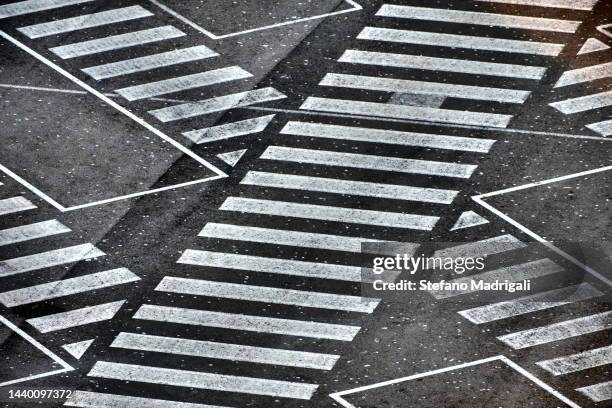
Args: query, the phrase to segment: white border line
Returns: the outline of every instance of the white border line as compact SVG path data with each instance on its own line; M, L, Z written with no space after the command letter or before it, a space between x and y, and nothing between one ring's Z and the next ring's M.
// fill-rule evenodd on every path
M496 215L514 226L562 257L583 269L587 272L606 284L612 287L612 281L590 267L584 264L574 257L554 245L536 233L532 231L515 220L511 218L483 200L486 198L540 186L598 173L612 170L612 166L608 166L563 176L506 189L483 194L471 197L474 201Z
M75 369L58 356L52 352L7 319L0 314L0 322L30 343L39 350L54 361L56 363L62 366L64 368L43 373L0 383L0 386L4 386L35 379L58 374L74 370Z
M537 385L541 388L566 404L572 408L580 408L580 406L536 377L514 362L502 355L496 356L439 369L413 375L370 385L347 390L330 394L329 396L345 408L358 408L341 397L352 394L402 382L423 378L451 371L473 366L484 364L495 361L501 361Z
M205 29L199 25L175 11L158 0L148 0L152 3L181 21L214 40L222 39L270 29L293 24L304 22L317 19L323 19L328 17L347 13L362 10L362 6L357 3L353 0L343 0L353 7L344 10L303 18L255 28L222 35L217 35Z

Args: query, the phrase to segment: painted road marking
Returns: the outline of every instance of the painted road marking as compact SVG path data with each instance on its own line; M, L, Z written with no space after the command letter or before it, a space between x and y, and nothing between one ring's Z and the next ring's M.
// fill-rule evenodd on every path
M605 365L612 364L612 345L590 350L566 356L538 362L536 364L556 376L571 373L588 369Z
M75 327L99 322L112 319L122 306L126 300L119 301L96 305L73 310L25 320L41 333L46 333Z
M610 62L567 71L564 72L559 80L555 85L555 88L573 85L575 84L593 81L600 79L612 77L612 62Z
M1 200L0 201L0 215L4 215L19 212L37 208L33 203L24 197L20 196L10 198Z
M578 391L589 398L595 402L600 402L612 399L612 380L610 381L593 385L576 389Z
M499 236L479 241L464 244L439 250L434 253L434 257L438 257L442 258L449 257L483 257L526 247L526 245L515 237L509 234Z
M72 394L71 398L66 400L64 406L87 408L179 408L229 408L227 407L215 406L209 405L166 400L127 396L123 395L100 393L85 391L75 390Z
M94 0L27 0L24 1L7 4L0 6L0 18L8 18L36 12L54 9L72 5L76 5L93 1Z
M560 8L564 8L578 10L591 10L599 0L475 0L482 2L499 3L523 5L541 7Z
M2 230L0 230L0 246L13 244L39 238L42 238L63 233L69 232L72 230L56 220L50 220Z
M552 103L550 105L559 111L567 115L606 107L612 105L612 90L599 93L593 94Z
M255 133L259 133L265 129L275 116L273 113L272 115L268 115L224 124L211 127L184 132L183 135L192 141L197 144L207 143Z
M606 120L604 121L598 122L586 125L586 127L602 135L603 136L608 136L612 135L612 120Z

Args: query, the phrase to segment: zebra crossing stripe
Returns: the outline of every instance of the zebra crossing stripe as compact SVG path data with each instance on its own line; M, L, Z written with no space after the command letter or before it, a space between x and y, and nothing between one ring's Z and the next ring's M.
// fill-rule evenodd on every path
M81 70L96 80L100 80L129 74L190 62L208 58L215 57L220 55L205 46L201 45L192 47L135 58L84 68Z
M377 299L328 293L294 290L241 284L171 277L164 277L155 289L159 291L200 296L213 297L265 303L272 304L278 304L364 313L372 313L381 301Z
M393 92L437 95L448 97L479 100L484 100L508 103L523 103L529 95L530 91L462 85L434 82L430 82L389 78L344 74L328 73L318 85L325 86Z
M32 13L42 11L90 2L94 0L26 0L7 4L0 6L0 19L18 16Z
M226 211L234 211L259 214L330 221L401 228L431 231L440 217L403 213L387 212L307 204L268 200L263 200L233 197L228 197L219 209Z
M88 243L35 254L6 260L0 262L0 277L4 277L23 273L35 270L76 262L83 260L104 256L106 254L93 245Z
M148 112L162 122L168 122L221 111L225 111L234 108L242 107L260 103L272 101L285 98L286 96L272 87L257 89L213 98L191 103L186 103L150 111Z
M139 6L133 6L116 9L70 18L32 25L16 29L31 39L37 38L79 30L132 20L152 16L154 14Z
M612 120L606 120L604 121L598 122L586 125L586 127L598 133L603 136L608 136L612 135Z
M140 278L124 267L83 276L56 281L0 293L0 302L8 307L13 307L47 300L75 294L123 284L140 280Z
M122 34L81 42L50 48L51 51L63 59L67 59L99 53L111 51L170 39L187 35L173 26L164 26L150 29Z
M47 237L50 236L70 232L71 230L57 220L50 220L2 230L0 230L0 246L9 245L34 239Z
M578 10L591 10L599 0L476 0L481 2L498 3L513 4L541 7L558 8L562 8Z
M414 120L425 120L431 122L439 122L478 126L506 128L513 116L511 115L445 109L371 102L315 97L308 97L299 109L306 110L349 114L372 117L383 117Z
M552 103L550 105L559 111L567 115L606 107L612 105L612 90L599 93L593 94Z
M268 115L224 124L211 127L184 132L183 135L192 141L197 144L207 143L261 132L265 129L275 116L273 113L272 115Z
M369 155L331 151L305 149L279 146L269 146L260 157L262 159L314 164L343 167L395 172L467 179L471 176L477 166L475 165L424 160L406 159L394 157Z
M33 203L24 197L20 196L0 200L0 216L9 214L28 210L37 208Z
M41 333L47 333L99 322L112 319L122 306L125 300L96 305L73 310L25 320Z
M460 311L459 314L473 323L478 324L482 324L504 319L529 313L540 311L589 299L604 295L588 283L582 284L544 292L511 300Z
M441 204L450 204L459 192L451 190L434 189L399 185L386 184L314 177L253 171L249 171L241 181L241 184L309 191L314 191L340 194L364 196Z
M612 399L612 380L609 381L593 385L579 388L575 389L595 402L599 402L606 401Z
M352 341L360 329L360 327L308 321L294 320L238 314L152 305L142 305L133 317L137 319L180 324L204 326L226 329L275 334L344 341Z
M335 355L251 346L225 343L148 335L122 332L114 340L111 347L198 357L263 364L275 365L323 370L331 370L340 356Z
M530 41L516 40L474 36L405 30L374 27L365 27L358 36L357 39L424 45L455 48L460 48L478 50L540 55L549 56L558 56L564 47L564 44L560 44Z
M119 89L114 91L129 101L139 100L201 87L248 78L253 75L238 66L232 66L223 68L158 81Z
M319 385L257 378L217 374L166 368L98 361L88 373L88 377L94 377L147 383L227 392L231 392L289 398L309 400Z
M275 258L261 257L257 256L187 249L182 255L177 262L178 263L218 268L251 271L284 275L299 276L312 278L331 279L346 281L359 282L362 280L362 272L360 267L343 265L330 264Z
M384 4L376 14L378 16L442 22L475 25L480 25L533 30L572 33L576 32L581 23L580 21L576 21L502 14L497 14L486 12L479 12L438 8L430 8Z
M578 336L605 330L612 328L612 312L606 312L597 314L540 327L512 333L498 337L498 339L515 349L520 349L562 340Z
M567 71L564 72L559 80L554 87L557 88L596 80L606 78L612 77L612 63L610 62Z
M543 77L547 69L546 67L519 65L471 60L443 58L418 55L377 52L354 50L346 50L338 61L346 63L361 64L424 70L453 72L469 74L495 76L539 80Z
M177 408L229 408L227 407L215 406L202 404L147 398L85 391L76 390L72 394L71 398L67 399L63 406L86 408Z
M442 135L369 128L304 122L289 121L279 133L283 134L354 141L409 146L425 147L441 149L484 153L488 153L491 148L496 141L491 139L482 139Z
M519 249L527 246L515 237L509 234L504 235L451 247L435 251L434 257L444 258L449 257L455 258L458 257L484 257L496 254Z
M538 362L536 364L556 376L571 373L605 365L612 364L612 345L590 350L566 356Z

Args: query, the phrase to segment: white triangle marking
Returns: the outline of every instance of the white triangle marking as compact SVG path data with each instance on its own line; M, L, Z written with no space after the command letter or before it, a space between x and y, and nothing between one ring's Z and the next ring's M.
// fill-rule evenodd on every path
M216 156L231 166L235 166L242 157L247 151L249 149L243 149L239 150L225 153L219 154Z
M489 223L489 221L483 217L472 211L463 212L451 230L452 231L458 230L460 229L472 227Z
M91 345L94 341L94 339L89 339L91 340L87 340L79 342L63 345L62 348L75 358L80 359Z
M610 48L611 47L597 39L593 38L589 38L584 44L581 48L577 54L578 55L580 55L598 51L605 50Z

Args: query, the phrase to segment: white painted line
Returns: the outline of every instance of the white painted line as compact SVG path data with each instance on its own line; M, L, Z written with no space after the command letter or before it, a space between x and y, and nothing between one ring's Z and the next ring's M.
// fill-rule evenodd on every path
M509 251L515 250L526 247L526 245L515 237L509 234L504 235L451 247L435 251L434 256L442 258L449 257L455 258L458 257L484 257Z
M229 408L225 407L175 401L136 397L121 395L75 390L72 395L72 397L65 402L64 406L87 408Z
M602 135L603 136L611 136L612 134L612 119L586 125L586 127Z
M71 230L57 220L50 220L2 230L0 230L0 246L13 244L39 238L42 238L63 233L71 232Z
M98 361L87 375L91 377L97 377L154 384L167 385L200 389L261 395L309 400L319 385L265 379L261 378L246 377L216 374L148 366L126 364Z
M549 325L508 334L498 337L498 339L515 349L521 349L563 340L574 337L605 330L612 328L612 312L606 312L597 314L570 320L560 322Z
M612 380L609 381L593 385L579 388L575 389L595 402L601 402L606 401L612 399Z
M476 289L472 289L470 284L472 280L488 283L498 282L518 282L524 280L533 279L558 273L563 271L563 268L548 259L542 259L540 260L514 265L451 280L448 282L454 284L468 284L468 289L429 291L429 293L437 299L443 299L452 297L476 292Z
M523 16L504 14L495 14L487 12L479 12L459 10L453 10L441 8L432 8L405 6L384 4L376 14L378 16L430 21L475 25L480 25L543 31L548 31L570 33L575 33L582 22L576 21Z
M205 46L201 45L192 47L135 58L81 69L94 79L100 80L130 74L180 64L218 56L219 54Z
M547 69L546 67L519 65L470 60L432 57L418 55L377 52L354 50L346 50L338 61L348 63L361 64L424 70L453 72L480 75L485 75L539 80L543 77Z
M557 376L584 370L605 365L612 364L612 345L607 346L553 359L537 362L536 364L556 376Z
M93 343L95 339L86 340L67 344L62 345L62 348L76 359L81 359L81 358Z
M328 73L318 85L325 86L382 91L396 93L395 92L434 95L465 99L484 100L508 103L524 103L531 91L462 85L434 82L417 81L382 77L378 77L344 74Z
M254 363L324 370L331 370L340 356L334 355L271 348L257 347L235 344L205 341L122 332L114 340L110 347L188 356Z
M218 252L214 252L188 249L182 254L177 263L218 268L240 270L284 275L299 276L314 278L343 280L344 281L360 282L362 279L362 272L360 267L354 266L310 262L276 258Z
M152 82L119 89L114 91L129 101L144 99L192 89L207 86L253 77L250 73L237 66L232 66L203 72Z
M323 220L338 222L412 229L431 231L440 217L414 214L387 212L318 205L304 204L288 202L229 197L219 209L227 211L232 211L288 217Z
M559 80L555 85L556 88L587 82L610 77L612 76L612 61L607 63L599 64L576 69L567 71L564 72Z
M301 110L307 110L340 113L345 113L366 116L398 118L402 119L425 120L435 122L465 124L477 126L483 126L504 128L507 127L513 115L507 115L479 112L399 105L349 100L313 97L308 97L300 107Z
M67 264L98 257L106 255L105 253L97 248L93 245L88 243L49 251L21 257L0 261L0 277L4 277L23 273L44 268Z
M442 135L369 128L294 121L289 121L279 133L284 134L289 134L293 135L365 142L390 144L404 146L413 146L484 153L488 153L496 141L491 139L482 139Z
M34 204L24 197L22 196L19 196L1 200L0 201L0 215L5 215L37 208Z
M137 281L141 279L126 268L120 268L96 273L37 285L5 292L0 293L0 302L7 307L13 307L47 300L114 286Z
M365 313L373 313L380 301L375 299L357 296L351 296L328 293L294 290L278 288L193 279L170 277L164 277L155 289L157 291L185 294L218 298L222 298L271 304L280 304L287 305Z
M7 4L0 6L0 19L18 16L41 11L54 9L72 5L76 5L93 1L94 0L26 0Z
M612 90L594 94L573 98L557 102L550 103L550 106L567 115L606 107L612 105Z
M476 0L481 2L498 3L513 4L541 7L558 8L562 8L578 10L591 10L599 0Z
M46 333L80 326L99 322L112 319L122 306L126 300L114 302L87 307L30 319L26 320L32 326L42 333Z
M154 14L139 6L131 6L75 17L47 22L19 28L17 30L28 37L33 39L63 33L127 21L152 16Z
M272 115L268 115L224 124L206 128L184 132L183 135L192 141L197 144L207 143L261 132L265 129L275 116L273 113Z
M285 98L286 96L275 89L271 87L237 93L195 102L186 103L150 111L148 112L162 122L166 122L189 118L210 113L228 110L234 108L247 106L260 103L272 101Z
M314 164L343 167L395 172L467 179L471 176L477 166L473 165L438 161L407 159L392 157L330 151L304 149L278 146L269 146L260 157L262 159Z
M107 37L50 48L51 51L63 59L67 59L121 49L180 37L187 35L173 26L164 26L123 34L115 35Z
M350 195L364 196L442 204L451 204L459 192L451 190L434 189L399 185L366 182L315 177L253 171L249 171L239 184L242 184L308 191L314 191Z
M240 330L275 334L345 341L352 341L360 328L356 326L352 326L306 321L284 319L210 311L151 305L142 305L133 318L163 322L204 326L235 330Z
M357 38L359 39L403 43L455 48L461 48L479 50L541 55L550 56L555 56L559 55L565 44L560 44L506 39L485 37L415 31L394 29L373 27L365 27Z
M454 231L467 228L471 228L477 226L483 225L489 223L489 221L475 212L470 210L471 211L464 211L457 220L453 227L449 231Z
M581 284L535 294L516 299L464 310L457 312L463 317L476 324L482 324L557 307L589 299L604 295L588 283Z

